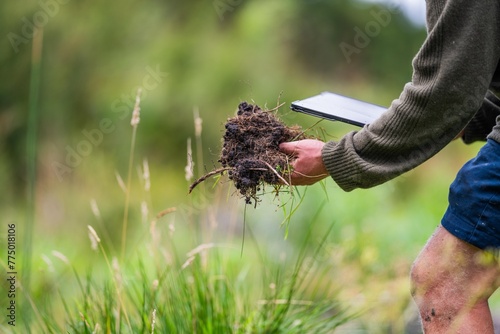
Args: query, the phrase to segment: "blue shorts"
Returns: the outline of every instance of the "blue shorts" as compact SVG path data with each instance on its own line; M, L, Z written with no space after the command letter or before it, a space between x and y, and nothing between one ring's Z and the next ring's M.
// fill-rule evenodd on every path
M450 187L449 198L449 205L441 223L445 229L458 238L482 249L500 248L500 143L490 139L481 149L476 157L465 164L459 172L455 180Z

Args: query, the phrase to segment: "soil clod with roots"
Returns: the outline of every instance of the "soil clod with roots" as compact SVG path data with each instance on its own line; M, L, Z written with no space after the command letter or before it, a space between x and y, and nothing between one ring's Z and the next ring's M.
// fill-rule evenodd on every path
M299 126L288 127L270 110L263 110L258 106L242 102L238 107L237 115L228 119L226 123L222 149L219 161L222 167L207 174L193 183L190 188L190 192L199 184L211 176L227 172L229 179L233 181L236 188L245 199L247 203L251 203L253 198L256 204L258 200L257 194L265 183L273 185L287 184L287 179L290 172L290 158L279 150L279 143L306 138Z

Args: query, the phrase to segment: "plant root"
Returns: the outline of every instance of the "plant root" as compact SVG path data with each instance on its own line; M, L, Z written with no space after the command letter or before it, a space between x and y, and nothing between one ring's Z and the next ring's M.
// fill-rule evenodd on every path
M223 175L224 172L232 169L233 168L224 167L223 168L219 168L208 173L204 175L191 184L189 188L189 193L188 191L189 195L197 185L204 181L208 178L214 175L218 174Z

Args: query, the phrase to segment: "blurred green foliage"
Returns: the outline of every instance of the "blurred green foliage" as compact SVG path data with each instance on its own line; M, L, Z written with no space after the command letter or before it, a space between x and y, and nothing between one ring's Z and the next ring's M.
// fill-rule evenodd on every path
M286 2L246 1L208 1L196 3L175 1L127 1L114 5L104 1L44 0L39 2L29 1L18 4L6 1L0 5L2 33L0 56L1 67L0 108L2 155L2 175L15 175L5 179L9 189L22 189L24 185L24 148L33 28L36 24L43 29L42 78L40 96L40 175L50 179L56 174L54 162L64 163L70 149L78 151L77 145L86 138L81 132L98 129L101 121L108 118L113 122L113 135L106 134L82 163L89 163L96 151L112 152L117 162L126 159L128 151L123 139L137 88L143 86L143 114L142 132L138 139L143 152L159 163L180 170L184 162L185 140L193 133L192 110L197 106L204 121L204 140L208 149L205 156L208 165L216 162L222 124L241 100L250 100L273 107L282 91L282 100L289 102L323 90L340 90L361 97L366 95L358 87L374 84L381 88L386 105L411 75L410 61L423 37L423 28L410 25L401 13L392 10L390 23L385 27L348 63L339 45L343 42L354 45L355 28L365 29L367 23L374 21L372 13L383 9L350 1L290 1ZM68 181L78 174L78 167L62 177Z

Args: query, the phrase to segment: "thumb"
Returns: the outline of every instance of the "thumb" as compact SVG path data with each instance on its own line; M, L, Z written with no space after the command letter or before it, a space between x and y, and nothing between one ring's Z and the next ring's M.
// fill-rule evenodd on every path
M280 151L288 155L295 155L296 153L296 149L297 143L295 142L284 142L280 144L279 143L279 147Z

